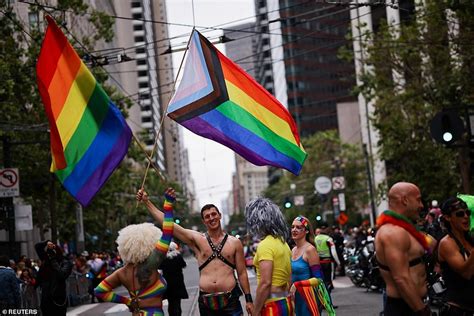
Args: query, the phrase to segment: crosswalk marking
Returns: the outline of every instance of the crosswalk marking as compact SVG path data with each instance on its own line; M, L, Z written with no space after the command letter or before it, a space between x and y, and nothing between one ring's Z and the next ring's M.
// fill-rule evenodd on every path
M94 304L88 304L79 306L67 312L67 316L76 316L86 311L95 307L101 303L96 303Z
M333 280L333 284L335 288L346 288L353 287L354 285L350 280L348 277L337 277L337 278Z
M128 310L128 307L126 305L122 304L117 304L112 307L108 309L104 312L105 314L119 312L124 310Z
M255 276L255 274L253 270L248 269L247 271L248 277L249 278L254 278Z
M127 306L123 304L116 304L109 308L105 311L104 310L104 315L110 316L129 315L131 315ZM82 305L70 310L67 312L67 316L77 316L82 314L89 310L90 310L96 307L102 303L97 303L93 304L88 304ZM163 307L168 306L168 301L163 299L162 304Z

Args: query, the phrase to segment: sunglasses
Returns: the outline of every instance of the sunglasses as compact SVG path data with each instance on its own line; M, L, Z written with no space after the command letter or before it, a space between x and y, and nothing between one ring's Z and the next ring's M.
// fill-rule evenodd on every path
M454 215L457 217L461 218L465 216L470 217L471 215L471 210L459 210L455 212L454 211Z

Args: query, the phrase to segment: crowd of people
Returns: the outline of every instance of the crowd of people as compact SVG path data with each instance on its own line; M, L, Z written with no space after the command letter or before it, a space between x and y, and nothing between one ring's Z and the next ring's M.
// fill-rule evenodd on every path
M464 196L450 197L440 205L434 200L427 215L420 216L424 208L420 190L415 184L400 182L392 186L388 192L389 208L377 218L376 231L365 225L345 231L336 226L331 227L320 222L314 231L309 219L302 215L293 219L290 227L278 206L267 198L256 198L246 205L245 216L249 236L253 236L256 245L250 245L226 233L221 226L222 215L216 205L208 204L201 209L201 217L207 231L200 232L183 227L173 222L174 189L165 191L163 210L156 207L148 198L148 194L143 190L137 191L137 200L143 203L158 224L146 223L130 225L120 230L117 239L118 253L111 255L84 251L79 256L65 257L60 247L49 241L38 242L35 247L39 260L29 260L23 256L17 263L0 255L0 304L2 308L41 308L43 315L65 315L68 304L67 279L72 274L88 276L90 302L105 301L126 304L133 315L164 315L163 300L168 299L168 315L182 315L181 300L188 298L182 270L187 266L173 238L188 246L196 257L199 267L199 311L201 315L280 315L320 315L324 309L328 315L335 315L336 306L331 297L336 268L340 275L345 275L345 260L343 255L345 247L362 247L371 235L375 235L375 258L385 285L383 315L431 315L431 308L427 300L427 267L442 275L446 289L440 315L457 316L474 316L474 256L472 252L474 243L470 230L470 210ZM256 271L257 287L253 298L247 271L249 255L253 258L251 264ZM129 295L118 295L113 289L124 285ZM246 305L241 305L240 298L243 294ZM37 287L42 289L39 297Z

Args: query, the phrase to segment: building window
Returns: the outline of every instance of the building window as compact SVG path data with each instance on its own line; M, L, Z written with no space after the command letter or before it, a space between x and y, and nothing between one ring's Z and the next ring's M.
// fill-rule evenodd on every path
M143 70L142 71L138 71L138 76L141 77L147 76L147 71Z
M138 59L136 62L137 65L146 65L146 60L144 59Z
M149 86L148 82L140 82L139 84L139 88L148 88Z
M136 54L141 54L145 53L145 48L143 47L139 48L136 49Z
M142 120L141 118L142 123L151 122L152 120L152 118L150 117L142 117Z
M132 2L131 5L132 8L137 8L141 7L141 3L139 2Z
M135 31L139 31L143 30L143 25L141 24L135 24L137 25L133 25L133 30Z
M140 13L133 13L132 15L132 19L137 20L141 20L142 18L142 14Z
M136 36L135 38L135 42L143 42L144 41L144 37L142 36Z

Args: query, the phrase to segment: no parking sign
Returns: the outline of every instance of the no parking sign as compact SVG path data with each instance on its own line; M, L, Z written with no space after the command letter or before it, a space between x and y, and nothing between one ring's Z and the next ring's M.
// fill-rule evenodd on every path
M17 168L7 168L3 169L0 169L0 197L15 197L20 195L19 184L19 174Z

